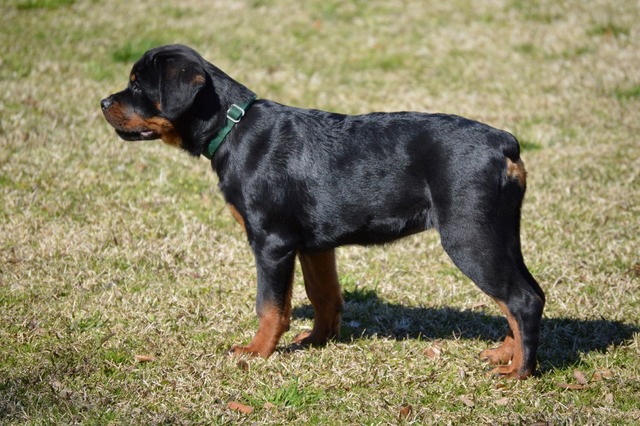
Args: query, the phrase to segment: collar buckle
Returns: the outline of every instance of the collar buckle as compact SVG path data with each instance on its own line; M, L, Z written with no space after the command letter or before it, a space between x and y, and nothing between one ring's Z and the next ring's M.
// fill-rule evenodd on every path
M229 108L226 115L227 121L223 128L221 128L211 141L203 147L202 155L211 160L216 151L236 124L240 121L245 114L246 110L251 107L256 98L256 95L252 93L250 98L240 106L234 103Z
M229 108L227 112L227 118L233 122L234 123L238 123L245 114L245 110L236 104L234 102Z

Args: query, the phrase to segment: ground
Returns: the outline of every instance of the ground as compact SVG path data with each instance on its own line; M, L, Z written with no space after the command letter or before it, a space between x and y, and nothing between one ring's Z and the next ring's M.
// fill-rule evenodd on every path
M636 1L506 0L432 2L380 1L182 1L0 0L0 331L0 423L17 424L157 424L285 423L312 424L479 423L632 424L640 417L640 123L640 12ZM537 377L521 382L491 379L477 353L500 342L508 326L496 306L453 266L432 231L384 247L339 249L339 275L347 299L341 339L323 348L292 350L287 345L299 331L310 328L312 313L297 270L292 328L270 360L237 360L224 355L232 344L247 343L256 329L254 264L243 234L225 207L209 164L158 142L130 143L120 141L101 115L99 100L125 86L132 63L149 47L172 42L186 43L262 97L293 105L349 113L408 110L456 113L511 131L519 138L529 173L522 232L524 257L547 294Z

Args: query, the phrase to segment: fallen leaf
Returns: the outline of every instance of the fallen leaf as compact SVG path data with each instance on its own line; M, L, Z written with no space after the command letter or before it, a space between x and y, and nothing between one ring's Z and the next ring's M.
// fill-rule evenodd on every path
M247 371L249 371L249 365L247 361L245 360L239 360L237 363L237 367L242 370L246 372Z
M598 380L600 380L604 378L611 378L613 375L610 370L606 370L598 372L597 371L594 375L594 377L597 376L598 378Z
M462 403L463 403L468 407L472 408L476 405L475 404L471 399L465 397L461 397L460 399Z
M587 385L587 380L585 376L582 372L578 370L574 370L574 376L580 385Z
M585 386L580 384L564 383L556 383L556 387L557 386L564 389L577 390L581 390L585 388Z
M139 362L147 362L154 361L155 359L155 357L151 355L140 355L136 354L135 356L134 354L135 359Z
M435 347L428 347L424 352L424 353L428 358L432 359L436 359L440 358L441 353L440 349L439 349Z
M405 419L409 417L411 415L412 411L412 406L408 404L401 407L399 412L400 416L400 418Z
M263 408L269 410L277 407L273 404L269 402L265 402L263 406Z
M509 405L508 404L509 402L509 398L505 397L504 397L495 401L495 404L501 406Z
M251 414L253 411L253 407L246 405L240 403L235 401L232 401L227 404L227 408L234 411L238 411L245 414Z
M614 397L612 393L609 393L605 395L604 400L606 404L612 405L614 402Z

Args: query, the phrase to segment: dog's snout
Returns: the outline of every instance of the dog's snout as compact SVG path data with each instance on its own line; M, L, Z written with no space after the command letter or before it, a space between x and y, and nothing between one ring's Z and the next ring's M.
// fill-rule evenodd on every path
M112 97L107 97L109 98L102 99L101 104L101 108L104 110L108 109L113 103Z

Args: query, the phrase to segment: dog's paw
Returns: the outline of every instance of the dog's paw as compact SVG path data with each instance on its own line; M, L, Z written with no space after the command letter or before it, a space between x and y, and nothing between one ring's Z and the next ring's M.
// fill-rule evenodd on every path
M298 334L293 340L293 344L304 346L322 346L326 344L332 338L337 337L333 334L327 333L318 333L313 330L307 330Z
M511 360L513 356L513 352L505 349L503 346L498 348L490 349L483 350L479 355L480 359L487 362L492 365L504 365L508 364Z
M272 353L264 354L259 350L252 345L243 346L233 345L229 350L226 355L233 356L239 356L260 357L266 358Z
M312 337L311 339L312 332L311 330L307 330L300 333L294 338L292 343L295 344L304 346L312 344L314 339Z
M489 375L500 378L513 379L522 380L532 376L532 372L528 370L521 370L512 364L509 365L499 366L492 369L488 372Z

